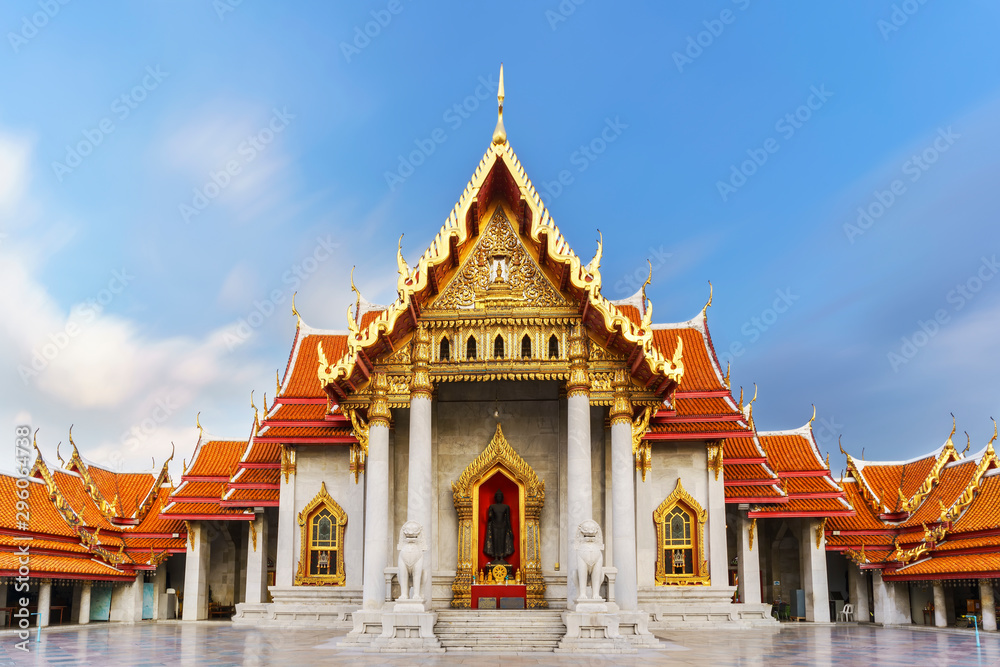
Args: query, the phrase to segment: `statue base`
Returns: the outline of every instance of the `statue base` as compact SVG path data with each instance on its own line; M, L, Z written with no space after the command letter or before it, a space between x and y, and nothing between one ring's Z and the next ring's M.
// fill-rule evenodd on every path
M648 627L650 616L649 612L639 611L620 611L617 613L619 620L619 633L632 645L638 647L654 647L659 645L659 640L649 632Z
M629 654L636 652L636 648L619 632L619 614L607 612L605 603L593 600L585 600L577 602L577 611L564 612L561 617L568 631L554 651L562 653L572 653L592 652ZM580 611L581 605L602 605L605 611Z
M383 632L382 619L384 613L380 610L370 610L358 609L352 613L353 628L346 636L343 641L338 642L338 646L348 648L367 647Z
M580 597L582 598L577 598L574 611L582 613L600 613L609 611L609 606L603 599L599 598L593 599Z
M422 601L405 601L396 604L393 610L382 614L382 633L374 639L366 650L370 652L395 653L417 652L426 653L445 653L444 649L432 631L437 618L436 613L424 611L401 611L414 604L424 605Z

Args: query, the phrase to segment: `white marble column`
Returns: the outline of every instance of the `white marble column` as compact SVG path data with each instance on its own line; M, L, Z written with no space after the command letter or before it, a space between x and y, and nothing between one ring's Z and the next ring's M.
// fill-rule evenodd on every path
M200 521L191 521L189 525L189 529L185 567L185 575L183 595L183 612L182 617L184 621L204 620L208 618L208 578L210 566L210 540L206 524Z
M363 580L363 608L367 610L380 610L385 600L385 590L384 571L387 565L387 548L389 512L388 493L388 451L389 429L388 420L372 420L369 430L369 449L365 467L366 498L365 507L364 563Z
M829 599L825 543L825 537L820 533L817 539L817 532L823 530L820 521L815 519L803 519L800 534L800 550L802 581L805 594L806 620L810 622L829 623L830 619Z
M616 581L616 597L619 607L625 611L638 610L637 591L635 510L634 501L634 477L635 469L632 451L632 426L629 417L620 417L612 420L612 506L614 526L613 539L617 572Z
M167 615L166 574L166 561L159 564L153 578L154 590L154 620L165 620Z
M91 613L91 602L92 582L88 581L82 583L78 613L78 623L83 624L89 624Z
M267 601L267 561L268 527L266 512L256 514L250 525L247 537L245 600L247 604L259 604Z
M982 629L986 631L997 631L997 621L995 607L994 591L991 579L981 579L979 583L982 618Z
M933 582L934 618L934 625L937 627L947 627L947 604L945 595L943 582L939 580Z
M123 622L130 624L136 623L142 621L143 601L144 574L141 572L135 575L133 581L126 585L123 592L124 595Z
M908 586L898 586L895 582L883 580L881 570L872 570L874 601L874 620L876 624L886 625L906 625L912 622L910 610Z
M432 398L427 392L414 393L411 397L410 410L407 491L407 520L417 521L422 526L427 545L434 545L432 504L434 495L433 486L432 438ZM432 561L433 549L424 554L425 581L421 591L414 593L424 598L425 605L430 605L432 594L432 574L435 565Z
M283 455L280 483L278 515L278 544L275 567L275 588L284 588L293 586L295 569L300 546L298 542L299 534L296 509L296 483L295 450L289 447Z
M739 523L737 544L738 556L738 572L740 601L747 604L761 604L760 558L759 560L760 549L759 536L756 525L753 520L742 514L738 519ZM753 527L753 540L751 544L751 527Z
M577 566L574 545L577 528L582 522L593 518L593 502L591 472L591 431L589 391L576 390L567 399L567 522L566 530L567 550L567 607L574 610L579 592L577 588Z
M707 529L709 545L709 572L713 586L729 586L728 551L728 544L726 532L726 518L724 480L724 475L721 466L721 460L717 458L714 464L720 465L718 473L707 466L708 486L708 512ZM709 446L709 453L714 448L721 448L721 444Z
M37 625L41 627L45 627L49 626L50 620L50 616L51 594L52 584L50 580L43 580L40 585L38 597L37 610Z
M861 623L866 623L870 621L869 599L868 595L866 574L856 565L852 563L848 563L848 572L850 603L854 605L854 621Z

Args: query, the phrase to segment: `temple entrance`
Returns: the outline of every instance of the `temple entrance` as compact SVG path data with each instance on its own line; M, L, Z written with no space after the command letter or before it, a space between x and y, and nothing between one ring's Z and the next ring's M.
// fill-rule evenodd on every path
M544 501L544 484L525 461L511 448L498 424L494 437L486 448L452 485L454 500L459 519L458 564L453 589L452 607L472 609L520 609L546 607L545 587L541 572L539 519Z

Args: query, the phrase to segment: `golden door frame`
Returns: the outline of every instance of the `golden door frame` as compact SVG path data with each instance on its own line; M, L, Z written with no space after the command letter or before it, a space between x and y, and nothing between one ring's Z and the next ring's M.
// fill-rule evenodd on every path
M486 448L463 472L458 481L452 483L453 498L459 520L458 559L456 576L452 587L453 593L452 608L471 608L471 589L474 573L478 565L478 512L474 509L479 487L495 473L500 470L519 487L521 569L526 589L526 608L546 608L545 585L541 567L540 538L540 516L544 501L544 481L539 479L529 464L513 450L505 438L499 423L494 436Z

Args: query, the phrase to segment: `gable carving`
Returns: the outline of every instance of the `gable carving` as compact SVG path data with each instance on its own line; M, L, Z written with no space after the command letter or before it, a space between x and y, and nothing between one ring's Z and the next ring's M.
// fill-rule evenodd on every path
M514 308L565 307L571 305L549 281L524 247L503 210L499 205L480 236L472 253L466 259L459 271L431 306L432 310L467 310L493 308Z

